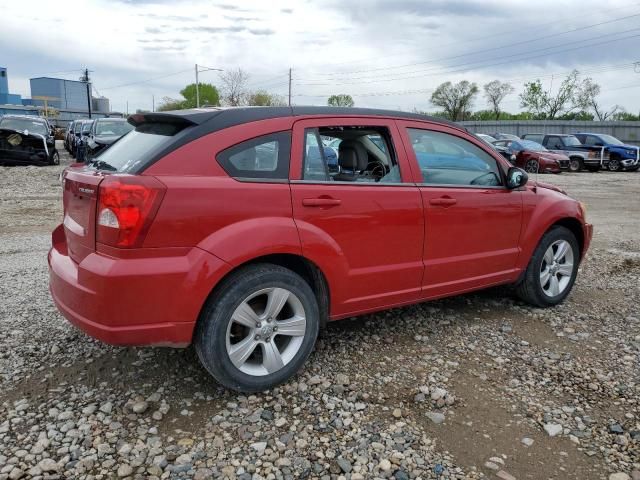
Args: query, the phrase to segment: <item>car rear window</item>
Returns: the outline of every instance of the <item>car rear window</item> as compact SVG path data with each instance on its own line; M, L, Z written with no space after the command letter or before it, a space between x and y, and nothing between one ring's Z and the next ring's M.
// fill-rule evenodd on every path
M181 123L143 123L117 141L110 147L97 156L92 163L95 168L126 173L138 171L143 164L173 141L173 137L184 129L185 125Z

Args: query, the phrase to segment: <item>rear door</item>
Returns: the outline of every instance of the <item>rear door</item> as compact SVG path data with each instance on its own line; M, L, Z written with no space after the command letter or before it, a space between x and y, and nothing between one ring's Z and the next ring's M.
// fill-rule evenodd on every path
M456 129L440 125L428 125L418 122L400 121L399 125L409 154L413 159L424 207L425 225L423 296L429 298L444 296L507 281L514 278L519 250L519 241L522 216L522 192L507 189L504 185L504 173L498 161L482 147L481 142L473 140ZM445 150L459 153L450 155L446 164L441 161L442 154L437 152Z
M419 297L423 272L422 252L424 231L422 205L419 190L412 181L412 176L394 121L377 118L319 118L296 121L293 130L291 170L290 174L293 212L300 236L304 255L319 265L328 278L331 290L331 317L336 318L386 307L416 301ZM345 147L339 155L342 169L340 173L332 172L326 164L326 160L318 156L324 149L314 148L323 143L337 145L348 140L353 145L355 141L365 149L369 164L355 169L346 160ZM351 153L364 151L356 145Z

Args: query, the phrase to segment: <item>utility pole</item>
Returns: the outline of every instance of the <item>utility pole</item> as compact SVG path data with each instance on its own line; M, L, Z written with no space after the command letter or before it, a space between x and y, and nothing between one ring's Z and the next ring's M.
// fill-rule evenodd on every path
M292 70L290 67L289 71L288 94L288 106L291 107L291 103L292 87Z
M89 76L89 71L86 67L84 71L84 76L80 79L84 82L85 82L87 94L88 114L88 115L91 120L92 116L92 103L91 86Z
M156 96L152 95L152 112L155 112L155 97Z
M199 73L197 64L195 64L195 68L196 92L196 108L200 108L199 86L199 79L198 75Z

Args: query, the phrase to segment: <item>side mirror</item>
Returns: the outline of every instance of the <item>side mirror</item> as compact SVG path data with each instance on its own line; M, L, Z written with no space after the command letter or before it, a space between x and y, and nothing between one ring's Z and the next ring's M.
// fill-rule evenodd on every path
M512 189L516 189L521 187L525 185L528 181L528 177L527 173L523 170L519 168L515 167L510 167L507 173L507 188Z

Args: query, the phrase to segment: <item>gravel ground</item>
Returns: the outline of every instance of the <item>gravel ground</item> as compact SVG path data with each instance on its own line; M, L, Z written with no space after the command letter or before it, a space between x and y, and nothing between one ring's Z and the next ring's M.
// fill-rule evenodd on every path
M46 255L51 231L61 220L59 173L63 167L2 167L0 175L0 480L24 478L106 478L352 479L386 478L405 479L640 479L640 306L640 173L564 174L540 178L560 185L586 204L597 232L587 261L583 265L574 291L565 304L550 310L533 309L513 299L508 289L502 288L329 324L304 371L292 382L264 394L245 396L223 390L209 378L191 350L115 348L92 340L69 325L57 312L48 295Z

